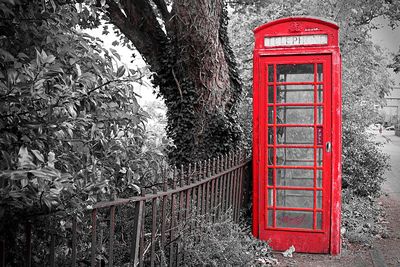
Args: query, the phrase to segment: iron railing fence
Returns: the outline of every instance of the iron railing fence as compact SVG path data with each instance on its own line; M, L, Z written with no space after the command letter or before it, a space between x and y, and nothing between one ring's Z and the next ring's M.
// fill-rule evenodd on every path
M237 222L247 193L245 187L249 186L250 161L244 151L236 151L220 157L179 168L172 169L170 177L164 175L161 188L154 187L151 193L143 194L131 198L97 203L82 217L58 217L54 220L58 227L62 227L63 231L51 232L36 225L31 221L21 222L21 231L24 236L23 244L14 244L14 248L18 247L23 250L23 258L19 262L24 262L25 266L165 266L179 266L185 259L180 238L187 231L191 231L205 222L213 222L221 219L228 214ZM8 266L12 260L6 257L13 254L8 250L10 240L0 240L0 266Z

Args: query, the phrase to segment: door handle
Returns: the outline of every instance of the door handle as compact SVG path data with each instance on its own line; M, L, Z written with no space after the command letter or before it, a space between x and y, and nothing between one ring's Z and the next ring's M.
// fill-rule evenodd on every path
M327 142L326 145L326 152L329 152L327 153L331 152L332 147L331 142Z

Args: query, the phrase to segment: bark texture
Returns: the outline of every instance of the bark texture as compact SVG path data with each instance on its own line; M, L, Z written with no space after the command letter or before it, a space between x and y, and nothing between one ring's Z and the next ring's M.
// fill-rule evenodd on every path
M169 157L173 163L185 163L205 159L220 153L225 153L238 145L241 139L241 131L236 121L236 107L241 94L241 86L236 69L234 57L228 42L227 31L227 14L223 0L198 0L194 1L182 0L174 0L170 13L164 0L148 0L122 1L118 4L109 0L108 15L111 23L117 26L126 37L131 40L155 73L154 82L166 104L168 121L167 134L174 140L174 146L169 147ZM163 20L162 24L156 19Z

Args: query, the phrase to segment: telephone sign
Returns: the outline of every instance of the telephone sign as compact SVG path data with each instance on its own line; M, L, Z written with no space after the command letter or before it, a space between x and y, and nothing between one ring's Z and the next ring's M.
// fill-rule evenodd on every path
M327 44L327 35L323 34L324 35L305 35L293 36L271 37L265 37L264 41L264 45L267 47L276 46L287 46L300 45Z
M273 249L283 251L294 245L297 252L339 254L340 250L341 175L341 61L338 43L338 26L333 23L309 17L289 17L270 22L254 29L255 39L253 79L253 189L253 234L260 239L269 240Z

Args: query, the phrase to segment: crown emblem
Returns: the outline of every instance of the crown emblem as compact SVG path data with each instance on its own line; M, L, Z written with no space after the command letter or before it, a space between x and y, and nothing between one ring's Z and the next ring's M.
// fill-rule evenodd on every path
M294 22L290 23L288 31L293 33L296 32L300 32L304 29L303 28L301 24L297 22Z

